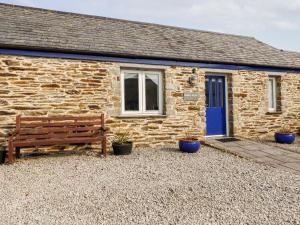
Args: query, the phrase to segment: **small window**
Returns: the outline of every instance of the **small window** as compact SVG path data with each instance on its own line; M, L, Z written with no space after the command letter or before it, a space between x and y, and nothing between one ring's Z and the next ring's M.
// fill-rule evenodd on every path
M218 86L219 98L219 107L223 107L223 90L224 92L223 87L223 80L222 79L218 79L218 83L219 87Z
M124 70L121 75L121 79L122 99L122 114L162 114L163 103L162 88L163 87L162 80L162 73L157 71L138 71Z
M213 99L212 103L212 107L216 107L217 106L216 101L217 103L217 95L216 90L217 92L216 83L216 79L212 79L212 101Z
M128 111L139 111L139 78L137 73L128 73L124 75L124 92L125 110Z
M269 111L271 112L275 112L277 107L276 105L277 99L276 95L277 91L277 87L276 78L274 77L269 77L268 82L268 97Z
M209 107L210 105L210 96L209 92L210 88L210 84L209 79L206 78L205 81L205 89L206 103L206 107Z

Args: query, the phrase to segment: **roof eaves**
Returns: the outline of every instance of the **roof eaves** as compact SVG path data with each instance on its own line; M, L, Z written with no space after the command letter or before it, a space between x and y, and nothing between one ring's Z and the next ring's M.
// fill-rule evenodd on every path
M166 60L182 62L203 63L212 64L216 64L235 65L240 66L259 67L266 68L289 69L295 69L299 71L300 67L283 66L273 65L267 65L269 66L259 64L239 63L238 62L234 63L228 61L206 60L189 60L181 58L171 57L159 57L143 55L127 54L118 53L110 52L103 52L87 51L83 50L79 51L75 49L76 50L68 49L43 48L34 46L31 47L19 45L0 45L0 48L24 50L32 51L51 52L55 53L76 54L101 56L120 57L138 59L147 59L162 60Z

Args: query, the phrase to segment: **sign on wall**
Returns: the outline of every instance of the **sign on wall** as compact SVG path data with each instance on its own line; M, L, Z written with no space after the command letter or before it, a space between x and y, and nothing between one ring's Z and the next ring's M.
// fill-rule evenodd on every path
M185 92L184 95L184 100L187 101L196 101L200 98L199 97L198 93L190 92Z

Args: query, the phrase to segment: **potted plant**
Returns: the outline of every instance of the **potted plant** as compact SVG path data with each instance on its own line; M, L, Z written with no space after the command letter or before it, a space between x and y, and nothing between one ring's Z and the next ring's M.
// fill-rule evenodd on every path
M274 136L277 143L288 144L292 144L295 140L296 136L295 133L291 132L291 130L289 128L285 127L286 128L282 128L277 132L276 132Z
M201 146L199 139L196 137L192 136L187 132L185 137L179 140L179 149L183 152L190 153L194 153L198 152Z
M115 155L127 155L131 153L132 151L133 144L132 141L129 140L129 136L128 132L120 132L116 133L115 137L112 143L113 151Z

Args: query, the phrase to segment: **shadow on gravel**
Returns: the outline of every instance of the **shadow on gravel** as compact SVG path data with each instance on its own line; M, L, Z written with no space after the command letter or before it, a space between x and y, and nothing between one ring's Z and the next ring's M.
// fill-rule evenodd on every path
M67 150L69 151L56 151L50 152L52 151L44 152L37 152L27 153L23 153L19 159L15 159L18 160L26 160L32 159L51 158L56 158L72 156L76 155L79 156L89 156L100 157L100 153L91 152L83 151L73 151Z

